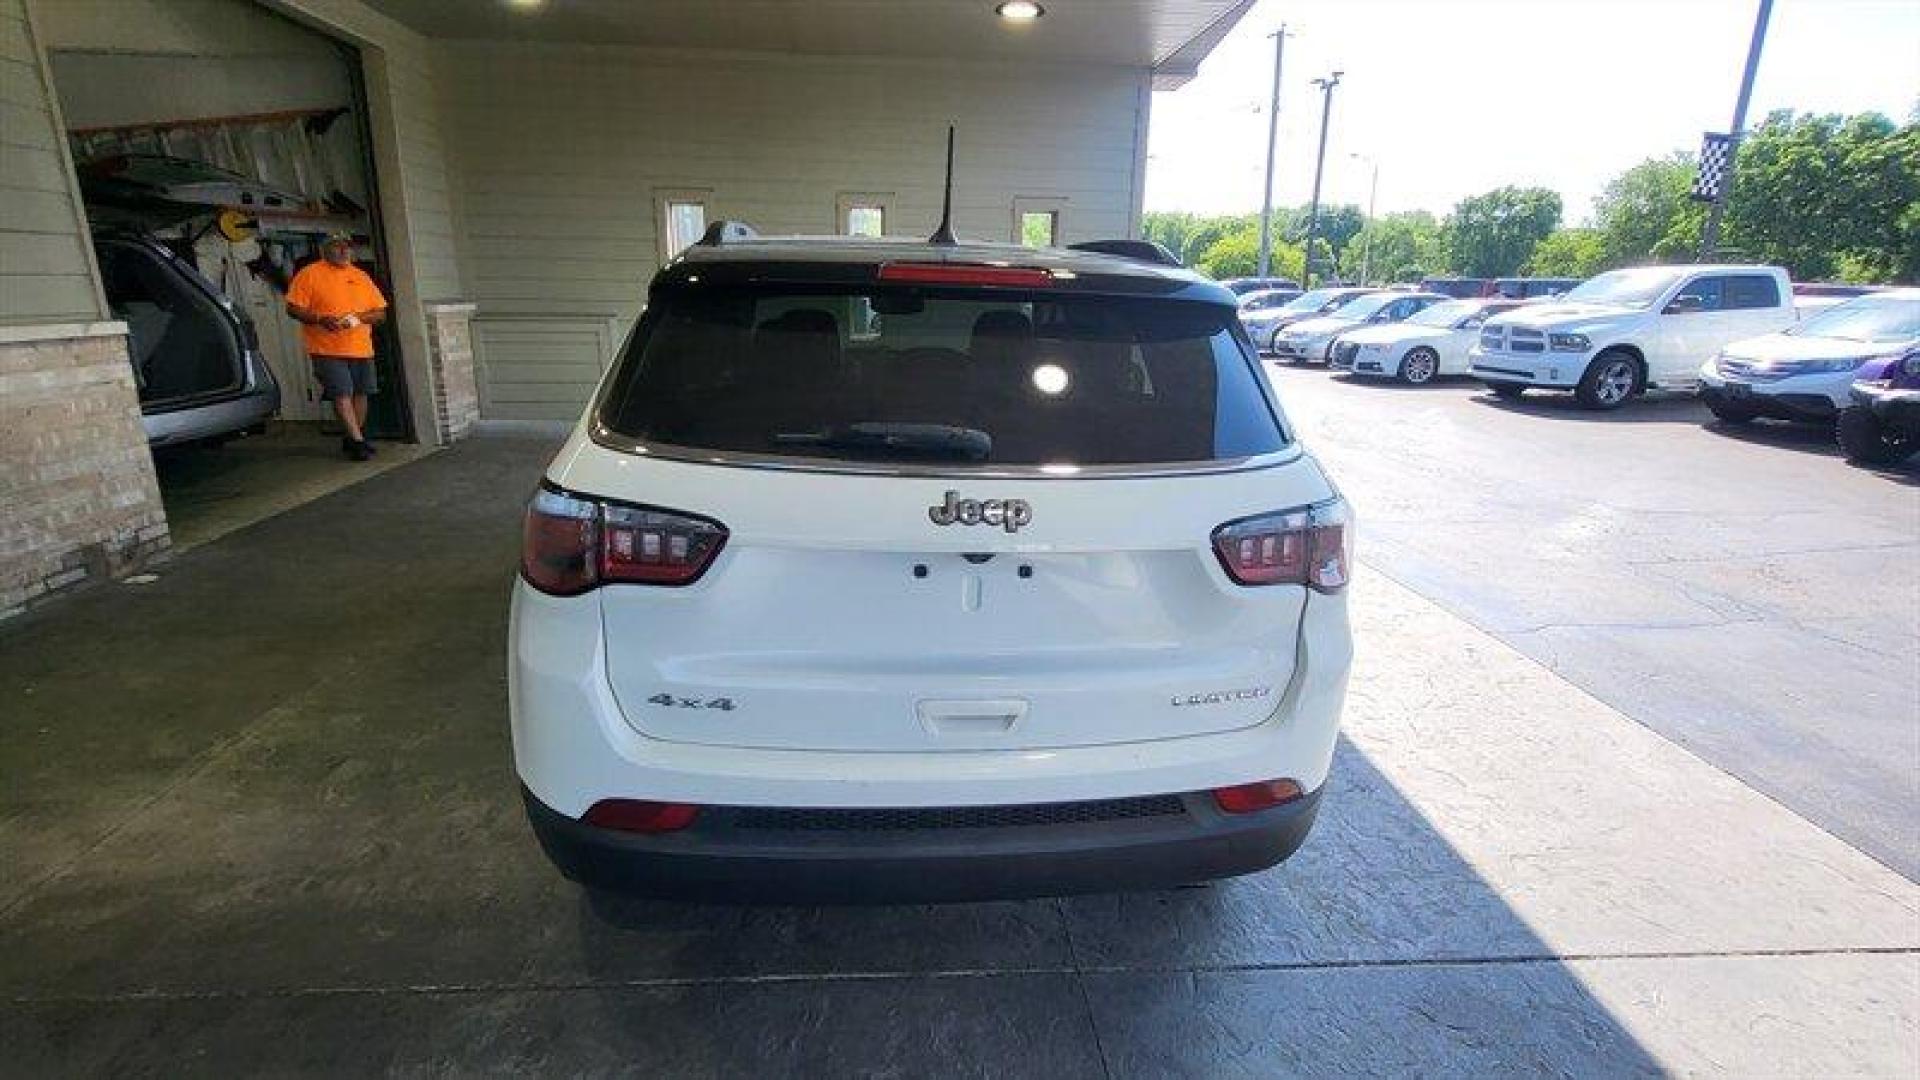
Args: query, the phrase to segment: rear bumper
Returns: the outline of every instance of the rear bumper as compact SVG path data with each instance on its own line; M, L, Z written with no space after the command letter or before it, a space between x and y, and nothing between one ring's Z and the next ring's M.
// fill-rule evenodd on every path
M249 353L247 364L247 376L241 389L215 400L143 413L142 423L150 447L189 443L238 433L270 419L279 412L281 401L280 387L262 362Z
M528 818L545 852L566 876L589 886L675 899L735 902L822 903L895 903L985 900L1164 887L1255 872L1287 859L1303 842L1317 813L1320 791L1271 810L1232 815L1219 811L1205 793L1178 795L1179 811L1096 820L965 827L900 828L822 827L805 816L789 817L738 807L709 808L685 831L647 836L588 826L551 808L523 787Z

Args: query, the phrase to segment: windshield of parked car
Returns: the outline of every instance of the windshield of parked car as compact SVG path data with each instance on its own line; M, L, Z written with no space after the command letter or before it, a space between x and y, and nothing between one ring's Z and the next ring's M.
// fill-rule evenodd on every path
M1343 290L1327 289L1320 289L1306 292L1277 310L1282 313L1312 313L1320 311L1346 295Z
M1798 335L1833 338L1872 343L1889 343L1920 338L1920 291L1901 294L1881 294L1858 297L1815 314L1787 332Z
M1646 308L1656 301L1667 289L1685 273L1684 269L1651 267L1610 271L1591 278L1559 297L1562 302L1599 304L1633 308Z
M1201 462L1244 458L1281 449L1287 441L1262 389L1254 360L1238 345L1232 308L1195 302L949 288L856 285L811 287L704 286L656 291L602 398L600 421L609 430L656 446L845 461L922 461L945 465L1088 466Z
M1474 301L1455 300L1435 304L1425 309L1406 320L1407 324L1427 327L1450 328L1457 322L1480 312L1484 305Z
M1405 294L1386 292L1373 294L1361 295L1340 306L1337 311L1337 317L1343 320L1361 321L1371 317L1402 298Z

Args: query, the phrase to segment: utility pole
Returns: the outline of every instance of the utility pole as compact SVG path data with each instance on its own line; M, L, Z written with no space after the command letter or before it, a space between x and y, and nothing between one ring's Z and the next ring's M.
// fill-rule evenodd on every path
M1718 250L1722 213L1733 189L1739 148L1743 140L1746 114L1770 18L1773 0L1760 0L1729 136L1730 140L1724 178L1718 198L1709 204L1702 235L1699 261L1704 262L1713 258Z
M1276 155L1277 130L1284 44L1288 31L1284 22L1278 31L1270 36L1275 40L1274 71L1269 111L1269 136L1267 146L1265 178L1259 234L1258 276L1264 278L1269 275L1271 252L1271 222L1273 183Z
M1353 159L1367 161L1371 167L1371 177L1365 223L1365 235L1363 239L1362 262L1359 284L1366 285L1370 279L1370 253L1377 195L1377 185L1379 170L1379 159L1356 153L1348 155Z
M1313 84L1321 88L1323 93L1323 114L1318 146L1315 175L1312 191L1304 260L1303 287L1312 288L1313 251L1317 233L1317 219L1321 191L1324 162L1333 92L1341 80L1343 72L1334 70L1329 77L1313 80Z

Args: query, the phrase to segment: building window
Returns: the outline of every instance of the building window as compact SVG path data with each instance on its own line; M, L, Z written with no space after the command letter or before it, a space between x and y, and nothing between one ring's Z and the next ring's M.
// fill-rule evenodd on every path
M697 190L657 191L657 225L662 261L671 260L702 237L708 225L708 209L711 192Z
M837 196L835 231L842 235L879 238L885 235L891 212L893 198L891 194L865 192L842 192Z
M1063 232L1065 201L1058 199L1020 197L1013 201L1012 238L1015 243L1037 248L1059 246L1064 243Z
M884 209L876 206L855 206L849 210L845 224L845 230L848 235L867 237L880 237L884 235Z

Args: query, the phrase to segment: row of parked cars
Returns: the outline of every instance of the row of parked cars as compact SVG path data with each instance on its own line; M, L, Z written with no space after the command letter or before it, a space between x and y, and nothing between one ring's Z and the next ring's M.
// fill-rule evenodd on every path
M1746 265L1628 267L1576 282L1553 279L1502 279L1485 286L1485 295L1459 297L1440 291L1434 278L1418 286L1299 288L1227 282L1241 297L1241 322L1258 349L1286 363L1319 363L1356 376L1388 378L1419 386L1446 375L1472 375L1503 398L1518 398L1530 389L1570 391L1588 409L1616 409L1650 388L1697 392L1720 421L1740 425L1763 417L1835 425L1842 448L1854 462L1888 465L1920 450L1920 288L1898 288L1834 295L1832 286L1795 286L1781 268Z

